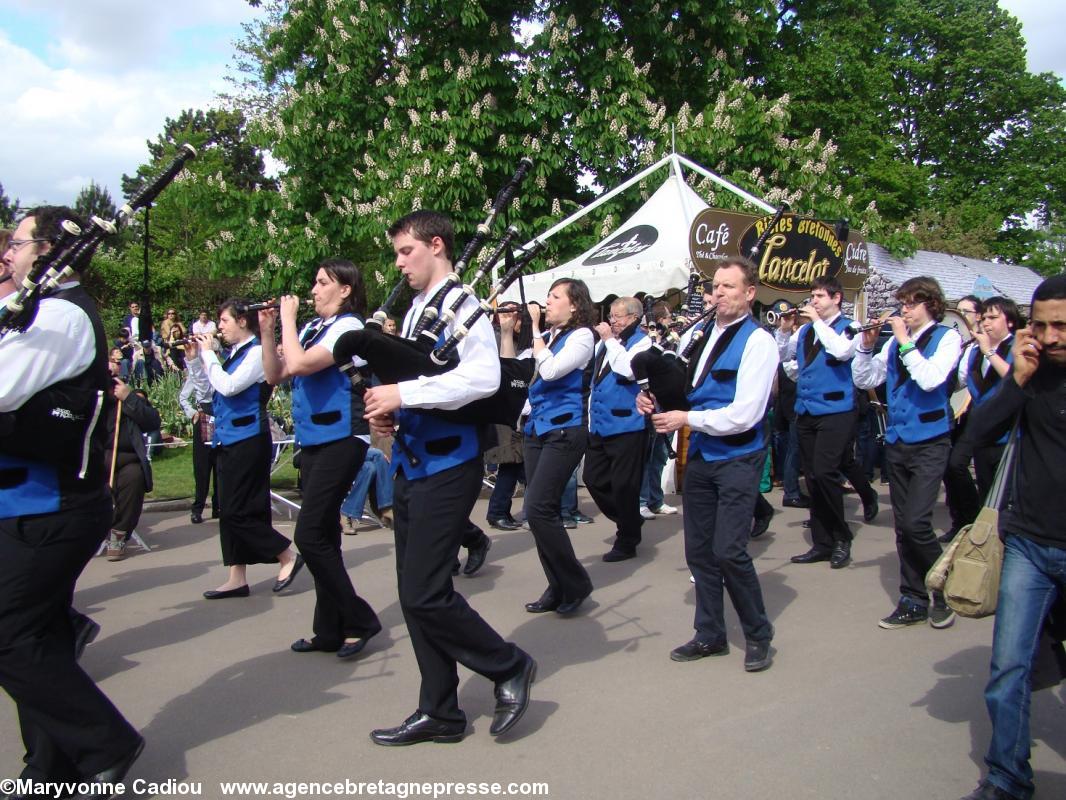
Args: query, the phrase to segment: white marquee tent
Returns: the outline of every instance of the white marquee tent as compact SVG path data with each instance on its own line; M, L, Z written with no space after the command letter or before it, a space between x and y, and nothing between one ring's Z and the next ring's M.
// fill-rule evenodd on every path
M689 232L693 219L709 205L684 181L681 164L707 177L765 211L773 213L772 207L682 156L670 154L539 236L536 240L543 241L660 168L670 166L670 172L662 184L637 212L592 248L558 267L523 278L526 301L544 301L551 283L563 277L581 279L588 285L592 299L597 302L611 296L632 296L640 292L660 297L671 289L682 289L687 285L691 262L689 255ZM501 300L520 300L517 281L501 296Z

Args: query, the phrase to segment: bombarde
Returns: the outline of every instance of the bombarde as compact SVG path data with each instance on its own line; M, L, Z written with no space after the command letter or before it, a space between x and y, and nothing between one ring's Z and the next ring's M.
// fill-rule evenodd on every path
M239 309L245 313L250 313L265 310L275 310L280 308L280 299L273 298L268 300L251 303L241 306ZM315 302L313 299L304 299L300 301L303 306L313 307Z
M902 307L897 307L889 310L878 319L857 328L848 327L843 331L846 338L851 339L868 331L881 329L886 324L888 319L895 316L899 316Z

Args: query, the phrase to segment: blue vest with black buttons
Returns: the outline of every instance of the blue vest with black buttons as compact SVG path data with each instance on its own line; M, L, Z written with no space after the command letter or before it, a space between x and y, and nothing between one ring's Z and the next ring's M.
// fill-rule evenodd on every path
M266 403L270 393L269 385L261 381L253 384L237 394L228 397L216 391L214 399L215 424L214 445L232 445L268 430L266 415ZM257 337L253 337L246 345L242 346L223 363L223 369L231 375L259 341Z
M737 379L743 353L748 339L759 327L749 315L743 322L737 323L738 329L729 342L708 367L706 377L687 394L692 410L710 410L726 407L735 400L737 388ZM694 431L690 434L689 447L690 457L698 455L707 462L727 460L765 450L766 444L764 417L747 431L724 436L716 436Z
M364 407L361 395L352 391L351 381L336 365L331 365L313 374L293 377L292 406L296 442L301 445L316 445L336 441L352 436L369 434L369 426L363 418ZM355 315L342 313L303 343L305 350L316 344L337 320Z
M946 379L931 391L925 391L910 377L900 360L898 341L893 337L888 346L886 387L888 402L888 422L885 438L886 442L893 444L901 441L908 444L917 444L945 435L951 431L953 416L949 404L954 370L950 371ZM917 350L928 359L936 350L940 342L949 329L942 325L937 324L928 329L915 343Z
M604 358L605 373L601 376L593 374L589 416L590 432L598 436L605 437L645 430L646 423L645 417L636 411L636 397L641 389L635 381L625 378L617 373L607 365L605 353ZM636 344L647 337L643 330L638 327L624 344L626 350L630 352ZM601 345L606 350L606 342Z
M530 416L524 428L525 435L542 436L552 430L586 424L586 412L588 392L588 374L586 368L577 368L554 380L546 380L538 376L529 385ZM579 329L574 328L556 337L549 348L553 354L560 353L567 339Z
M799 372L797 381L795 413L817 416L847 412L855 409L855 393L850 360L839 360L829 356L815 335L817 350L812 361L807 362L805 342L809 330L814 336L812 323L807 323L799 329L796 358ZM852 321L840 314L830 327L838 334L842 334Z
M444 471L481 457L482 449L477 425L450 421L417 409L400 408L394 414L398 427L396 432L397 442L402 441L404 446L393 444L392 472L393 476L402 468L406 479L421 479ZM441 346L447 339L445 329L438 337L436 346ZM408 457L409 451L419 459L419 465L412 465Z
M966 374L966 384L972 399L972 407L977 408L988 400L1000 384L1001 376L991 365L986 373L982 374L982 367L983 355L975 344L971 349ZM1009 364L1013 364L1013 352L1012 345L1014 335L1010 335L996 347L996 352ZM1006 444L1010 432L1006 432L995 444Z

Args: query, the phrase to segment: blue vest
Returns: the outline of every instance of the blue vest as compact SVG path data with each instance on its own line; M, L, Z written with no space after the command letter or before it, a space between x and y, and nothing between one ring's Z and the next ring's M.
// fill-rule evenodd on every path
M477 425L453 422L419 409L408 409L400 408L394 414L398 427L392 453L392 475L396 474L401 468L408 479L421 479L482 457L482 449ZM420 461L416 467L410 463L408 452L413 453ZM442 345L446 339L447 329L438 336L437 346Z
M966 374L966 384L972 399L972 407L976 408L985 403L1000 385L1001 377L994 368L989 367L987 374L982 374L983 356L976 345L971 348ZM1009 335L997 348L996 352L1010 364L1013 364L1013 335ZM1006 432L995 444L1006 444L1010 432Z
M855 393L850 359L842 361L829 356L817 338L810 322L800 328L796 355L799 372L797 381L795 410L797 414L807 414L818 416L852 411L855 407ZM830 328L840 335L852 321L840 314ZM817 348L811 361L807 362L806 341L808 336L812 337Z
M721 337L715 345L721 348L717 354L712 353L706 368L707 376L687 394L692 410L711 410L725 407L732 403L736 396L738 374L744 349L749 338L759 327L749 315L744 321L726 329L721 336L730 338L723 348ZM727 460L766 450L765 419L761 419L752 429L741 433L724 436L715 436L693 431L690 436L689 445L690 457L698 455L707 462Z
M602 346L606 371L601 377L599 368L593 376L589 420L591 433L603 437L642 431L646 428L646 419L636 411L636 397L641 389L634 380L626 379L607 366L606 342ZM630 352L635 344L646 338L646 334L638 327L625 343L625 349Z
M214 445L231 445L268 430L266 416L266 403L270 393L270 387L264 382L257 382L235 395L228 397L217 391L214 400L215 422ZM224 362L223 369L231 375L243 361L251 349L258 343L258 339L253 339Z
M58 290L47 302L62 300L80 308L89 318L94 337L94 357L88 368L78 376L52 385L35 394L14 413L0 438L0 519L67 511L109 497L104 456L107 435L103 417L107 390L111 383L107 365L107 338L94 304L80 285Z
M585 425L588 390L587 369L578 368L555 380L546 380L538 376L529 385L530 417L524 428L524 434L540 436L556 429ZM553 354L560 353L567 339L578 329L574 328L558 336L550 347Z
M323 444L352 436L369 434L368 423L363 419L364 407L360 393L352 391L351 381L338 367L332 365L308 376L293 376L292 407L296 442L302 446ZM324 325L303 344L305 351L321 339L336 320L353 315L341 314L330 324Z
M951 372L946 380L930 392L925 391L909 376L898 355L899 344L894 337L888 345L886 387L888 403L888 424L885 438L888 443L893 444L899 441L909 444L921 443L949 433L951 429L953 418L949 403L951 391ZM941 340L949 329L942 325L937 324L927 330L915 343L917 349L927 358L934 353Z

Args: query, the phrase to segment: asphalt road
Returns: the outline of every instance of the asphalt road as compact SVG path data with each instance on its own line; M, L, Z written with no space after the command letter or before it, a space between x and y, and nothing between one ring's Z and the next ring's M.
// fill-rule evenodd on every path
M989 666L992 620L960 621L951 629L913 628L886 632L875 624L895 606L898 569L888 511L866 526L854 495L846 499L857 535L850 567L832 572L826 564L792 565L788 557L807 549L800 510L778 511L768 534L751 544L775 632L775 664L763 674L742 671L744 640L731 608L727 612L732 652L726 657L676 664L667 654L692 636L693 602L677 515L647 522L638 559L616 564L602 563L613 530L602 516L570 533L597 588L576 618L527 614L522 604L538 597L546 584L528 532L495 532L487 564L474 578L458 577L456 586L499 631L535 656L540 668L528 714L510 735L498 741L487 735L494 702L490 682L461 668L460 699L472 725L464 742L386 749L371 744L369 730L398 724L417 707L418 670L396 598L391 532L367 529L343 539L347 565L359 591L377 609L385 628L356 662L341 662L330 654L289 652L291 641L309 635L314 595L307 572L281 597L270 592L275 569L253 565L251 598L206 602L200 593L223 582L215 522L193 526L184 512L146 513L139 530L156 549L115 563L94 559L79 584L75 605L103 625L101 634L81 662L149 743L127 780L191 782L191 796L223 797L221 782L542 782L551 798L818 798L841 799L958 798L976 785L989 732L982 694ZM1034 695L1032 727L1038 798L1066 798L1066 743L1062 686ZM18 775L22 748L12 704L5 695L0 702L0 776ZM333 797L282 785L294 797ZM182 786L173 785L141 796L173 796ZM291 535L292 524L279 518L278 529ZM582 510L595 511L582 490ZM484 520L483 498L473 518Z

